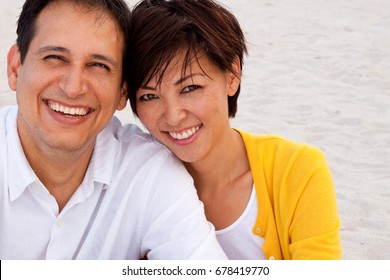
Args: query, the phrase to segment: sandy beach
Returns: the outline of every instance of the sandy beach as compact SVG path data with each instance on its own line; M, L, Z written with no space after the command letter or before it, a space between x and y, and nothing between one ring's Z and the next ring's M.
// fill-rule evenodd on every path
M352 260L363 259L390 259L390 1L386 0L297 0L293 1L283 0L268 1L262 0L222 0L239 19L248 41L249 53L245 60L241 94L239 100L237 117L231 121L233 126L255 133L276 134L321 148L325 152L334 177L341 223L341 231L344 259ZM16 104L15 94L9 90L7 79L6 58L9 47L14 43L17 18L24 0L0 0L0 107ZM136 122L129 107L117 114L123 123ZM138 1L127 0L131 7Z

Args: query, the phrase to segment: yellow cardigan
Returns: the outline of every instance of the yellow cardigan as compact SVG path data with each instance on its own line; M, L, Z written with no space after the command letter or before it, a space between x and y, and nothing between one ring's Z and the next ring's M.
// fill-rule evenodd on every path
M266 257L270 259L342 259L340 239L340 222L337 210L336 199L332 177L324 155L320 150L311 146L297 143L272 135L267 136L255 135L238 130L241 135L246 147L256 191L258 202L258 211L256 223L252 232L264 238L263 250Z

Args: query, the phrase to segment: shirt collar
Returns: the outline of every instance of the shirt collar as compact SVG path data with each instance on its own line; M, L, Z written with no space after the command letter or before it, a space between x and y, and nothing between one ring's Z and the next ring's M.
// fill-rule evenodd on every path
M118 139L118 133L121 127L120 121L114 116L105 129L102 130L97 137L94 149L90 162L86 175L85 181L92 180L92 181L104 184L106 187L110 185L113 179L114 170L116 162L117 155L119 151L120 146L120 142Z
M39 180L29 164L25 155L18 135L16 121L17 110L13 110L8 117L10 118L6 125L7 132L6 136L7 150L7 159L9 168L8 172L9 184L10 200L12 201L18 198L25 190L28 186L35 182L39 181Z
M115 161L120 145L118 138L117 133L121 126L120 121L114 116L107 127L98 135L92 157L84 179L81 185L84 194L87 195L92 192L95 184L92 182L102 183L106 188L112 183ZM8 171L10 199L12 201L18 198L26 189L30 185L40 181L32 169L24 153L17 130L17 121L16 123L17 110L15 110L10 117L13 118L7 124L7 134L6 139L8 150L7 152L8 156L9 171Z

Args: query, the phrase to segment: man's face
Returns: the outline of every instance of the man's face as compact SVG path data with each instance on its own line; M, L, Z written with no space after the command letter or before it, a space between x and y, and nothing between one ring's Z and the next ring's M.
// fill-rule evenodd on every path
M24 147L33 145L40 150L45 149L67 151L71 152L85 149L92 146L97 135L108 123L116 109L120 110L124 108L126 103L125 92L122 82L122 60L124 44L124 37L117 24L107 13L96 10L89 11L79 6L60 1L48 5L38 16L35 33L23 64L21 64L18 49L15 45L10 51L8 58L8 77L10 88L16 91L19 110L17 120L19 134Z

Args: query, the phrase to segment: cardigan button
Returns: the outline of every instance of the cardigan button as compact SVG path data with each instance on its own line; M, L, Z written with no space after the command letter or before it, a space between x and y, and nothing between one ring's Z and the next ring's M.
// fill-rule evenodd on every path
M255 232L256 234L260 234L262 232L260 227L256 227L258 228L255 228Z
M270 256L269 259L270 260L275 260L275 257L274 256Z

